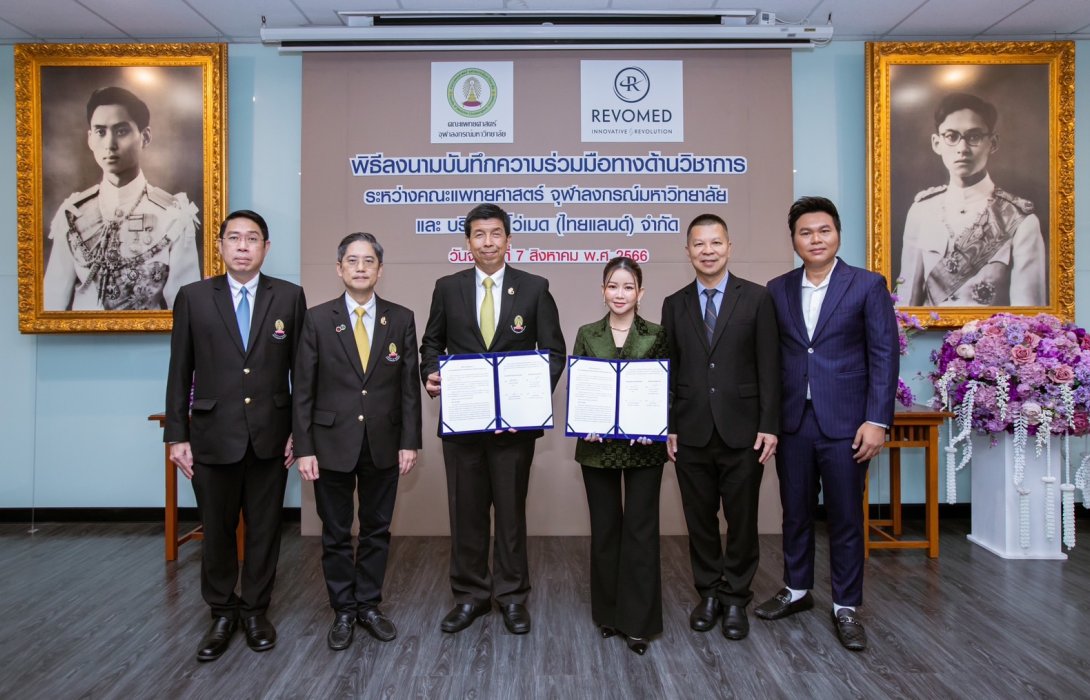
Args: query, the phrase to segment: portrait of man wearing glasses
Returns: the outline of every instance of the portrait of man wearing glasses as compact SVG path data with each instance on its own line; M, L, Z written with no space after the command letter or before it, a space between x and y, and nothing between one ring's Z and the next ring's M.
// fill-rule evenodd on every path
M920 191L908 211L905 223L898 290L899 306L1039 306L1047 304L1047 257L1041 224L1031 201L1006 191L992 181L988 168L989 158L999 150L998 114L994 105L971 93L949 93L941 99L934 113L934 131L930 137L931 148L948 171L948 183Z

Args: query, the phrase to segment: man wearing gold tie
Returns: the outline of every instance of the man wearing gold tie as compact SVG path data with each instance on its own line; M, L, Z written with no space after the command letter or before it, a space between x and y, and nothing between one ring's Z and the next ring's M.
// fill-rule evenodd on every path
M536 440L543 431L528 431L442 436L451 532L450 579L456 605L441 622L443 632L457 633L491 610L493 598L499 606L507 629L515 635L530 632L531 621L526 605L530 587L526 548L525 502ZM564 368L565 346L557 311L547 280L504 264L510 241L510 218L502 208L485 203L467 213L464 230L475 266L437 280L421 348L421 374L428 394L434 398L441 393L439 355L548 350L553 389ZM488 562L491 510L495 517L495 539L491 570Z
M371 233L351 233L338 245L336 271L345 286L345 293L310 310L302 332L294 373L293 424L299 471L303 479L313 481L317 511L323 523L323 570L334 618L326 639L331 650L343 650L351 644L356 621L380 642L396 638L396 627L378 607L389 549L389 533L399 476L413 469L421 443L420 385L417 379L418 355L413 311L381 298L373 292L383 270L383 248ZM354 557L352 544L353 495L358 491L359 543Z

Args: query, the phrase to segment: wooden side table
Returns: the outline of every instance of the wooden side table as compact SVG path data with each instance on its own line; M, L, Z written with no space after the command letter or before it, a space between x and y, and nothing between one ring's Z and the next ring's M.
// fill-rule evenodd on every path
M164 514L165 536L165 561L176 561L179 545L192 540L203 540L203 527L199 525L195 528L179 536L178 531L177 482L177 467L171 462L169 445L164 443L165 480L165 501ZM245 524L240 513L239 523L236 534L238 557L240 561L244 558ZM148 416L148 421L158 422L160 428L165 428L165 413L157 413Z
M865 556L869 557L870 549L927 549L929 558L937 558L939 554L938 494L939 430L943 422L953 414L922 408L914 408L896 412L890 431L890 439L884 444L889 451L890 493L890 518L876 519L869 517L869 478L864 493L863 503ZM925 453L925 540L903 539L900 472L900 452L901 448L923 448Z

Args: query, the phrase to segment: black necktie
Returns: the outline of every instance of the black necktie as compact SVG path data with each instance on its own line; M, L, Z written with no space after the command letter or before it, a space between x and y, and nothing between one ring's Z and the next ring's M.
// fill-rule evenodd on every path
M711 346L717 319L717 314L714 302L715 295L718 289L705 289L703 293L707 298L704 316L704 322L708 344Z

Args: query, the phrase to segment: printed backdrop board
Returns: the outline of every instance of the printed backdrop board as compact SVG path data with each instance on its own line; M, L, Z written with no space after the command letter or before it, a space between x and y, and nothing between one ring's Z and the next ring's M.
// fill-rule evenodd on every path
M643 265L646 292L640 314L658 323L663 298L694 279L683 244L688 221L704 212L715 213L727 220L733 245L730 272L762 284L793 266L785 215L793 197L789 51L694 50L690 51L596 51L307 54L303 61L302 281L312 306L344 291L334 272L336 243L349 231L372 231L385 248L385 268L377 293L415 310L418 333L423 333L435 279L471 264L460 219L480 201L496 202L513 215L510 264L549 278L570 350L579 326L602 317L601 272L607 259L626 253ZM527 505L530 535L587 535L589 524L579 466L573 461L574 441L555 429L538 442ZM424 450L415 470L402 481L392 530L402 535L449 534L441 444L436 436L438 402L424 398ZM663 482L662 534L685 533L673 467L668 465ZM780 520L775 471L769 464L762 490L762 532L779 532ZM317 518L304 506L304 533L318 533ZM563 419L564 378L553 397L557 418Z

